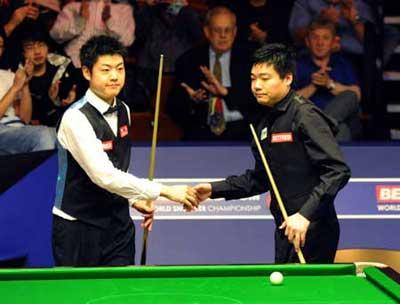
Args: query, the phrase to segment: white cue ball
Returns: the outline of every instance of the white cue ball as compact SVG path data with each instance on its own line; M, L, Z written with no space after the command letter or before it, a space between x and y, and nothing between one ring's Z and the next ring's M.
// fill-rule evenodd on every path
M283 276L281 272L272 272L270 276L270 281L272 285L281 285L283 282L284 277Z

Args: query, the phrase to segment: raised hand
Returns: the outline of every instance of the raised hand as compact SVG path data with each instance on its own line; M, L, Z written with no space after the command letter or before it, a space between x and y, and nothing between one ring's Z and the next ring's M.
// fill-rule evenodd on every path
M350 22L353 23L357 21L358 13L358 11L353 0L342 0L341 13L344 18Z
M62 81L58 80L51 84L51 85L48 91L48 95L50 99L54 102L57 100L59 92L59 87L61 82Z
M332 22L333 23L338 24L340 19L340 15L341 15L340 11L333 6L329 6L329 7L322 9L320 13L320 17L323 19L325 19Z
M12 16L10 21L16 25L17 26L23 22L25 18L30 18L35 20L38 18L39 14L39 10L37 7L30 5L25 5L15 10Z
M14 80L13 84L16 90L18 90L18 91L22 89L26 83L27 75L24 69L23 68L19 68L15 73Z
M283 222L279 229L285 229L285 236L287 236L290 243L292 243L297 253L300 248L304 246L306 241L306 235L310 222L310 221L299 213L295 213L287 218L287 221Z
M69 92L67 97L66 98L62 100L62 105L65 106L69 105L70 104L75 101L76 97L76 85L73 85Z
M250 31L249 40L254 41L261 43L265 42L268 36L268 34L267 32L260 29L257 22L250 24L249 29L250 27Z
M206 78L206 81L202 81L201 83L205 89L213 95L218 96L225 96L229 93L228 92L227 88L222 85L222 84L209 69L205 66L200 66L200 69Z
M183 81L180 85L184 88L189 96L193 101L197 101L197 102L206 100L208 96L207 92L203 89L202 88L195 90L185 83Z
M82 0L81 3L80 15L85 19L88 20L90 15L90 10L89 12L90 6L90 1L88 0Z
M32 61L28 59L26 59L25 62L24 69L27 76L26 81L27 84L31 79L33 77L34 65Z
M105 24L111 17L111 13L110 2L106 1L102 13L102 20Z

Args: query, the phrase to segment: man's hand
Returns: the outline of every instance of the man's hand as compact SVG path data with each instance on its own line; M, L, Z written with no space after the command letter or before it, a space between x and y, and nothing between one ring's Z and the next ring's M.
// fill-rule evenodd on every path
M351 23L353 24L358 21L357 20L358 15L358 11L353 0L342 0L341 13L343 17Z
M67 97L61 101L62 105L65 106L69 105L70 104L75 101L76 97L76 85L74 84L70 90Z
M320 15L321 18L329 21L335 24L338 24L340 19L340 11L333 6L330 6L321 10Z
M39 15L39 11L38 7L32 5L32 3L27 3L27 5L21 7L15 10L11 18L12 21L17 25L24 21L25 18L30 18L35 20L37 19Z
M19 68L15 74L14 82L14 86L17 90L21 90L24 86L28 84L33 75L33 69L34 67L32 61L31 61L27 59L23 68Z
M90 15L90 10L89 12L90 6L90 1L88 0L82 0L81 3L80 15L85 19L88 20Z
M105 24L111 17L111 13L110 2L106 1L104 6L102 14L102 20Z
M260 29L257 22L255 23L253 23L249 25L250 31L249 40L251 41L255 41L259 43L264 43L266 40L268 36L268 34L267 32Z
M295 213L287 218L287 221L283 222L279 229L285 229L285 236L287 236L289 242L293 244L296 252L298 252L300 248L304 246L306 241L306 234L310 223L311 222L299 213Z
M203 89L202 88L195 90L185 83L183 81L180 85L185 89L190 98L194 101L198 102L206 100L208 97L208 96L207 92Z
M142 214L144 218L142 223L141 224L142 227L151 231L154 220L154 214L155 210L154 203L151 201L147 202L149 201L139 200L141 201L137 201L131 206L135 209Z
M61 82L62 81L58 80L51 84L51 85L48 91L48 95L49 97L53 102L53 103L57 100L59 92L59 87Z
M19 68L15 73L13 84L15 90L19 91L24 87L26 83L27 75L24 69L23 68Z
M26 80L26 84L31 80L33 76L34 66L33 62L31 60L27 59L25 61L24 69L27 77Z
M224 87L220 81L218 81L214 74L205 66L200 66L200 69L206 78L206 81L202 81L201 83L205 89L213 95L216 96L220 96L222 97L227 95L228 91L226 87Z
M185 210L190 211L194 210L198 206L199 202L198 197L197 199L196 191L191 187L185 185L169 186L163 185L161 188L161 196L162 196L176 202L180 203L184 205Z
M311 76L312 84L321 87L329 88L329 85L332 80L329 75L328 72L331 68L329 67L325 67L327 68L322 68L318 71L312 74Z
M194 187L194 191L195 190L197 194L197 198L199 199L199 202L202 202L211 197L212 191L212 187L210 183L202 183L204 184L199 184Z

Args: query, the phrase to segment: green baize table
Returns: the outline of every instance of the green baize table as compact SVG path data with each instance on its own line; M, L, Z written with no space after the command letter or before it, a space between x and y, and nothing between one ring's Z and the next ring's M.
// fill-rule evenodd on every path
M57 268L35 269L0 269L0 304L123 304L186 303L197 304L272 303L358 303L363 304L400 303L400 285L375 267L365 268L365 276L356 276L355 264L315 265L305 265L290 264L286 265L218 265L196 266L145 266L94 268ZM274 271L281 271L285 277L282 285L272 286L268 276Z

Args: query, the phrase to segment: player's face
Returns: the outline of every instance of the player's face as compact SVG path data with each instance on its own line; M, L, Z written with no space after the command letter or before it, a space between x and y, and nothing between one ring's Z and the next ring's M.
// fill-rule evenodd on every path
M228 14L220 14L212 17L208 25L204 29L205 35L214 51L218 53L222 53L227 51L231 49L235 39L237 30L235 19L234 15Z
M92 91L98 96L111 104L116 96L118 95L124 85L125 81L125 70L123 56L116 54L114 55L105 55L99 56L91 71L86 67L82 68L84 77L89 81L89 86Z
M293 80L293 74L288 74L282 78L278 74L273 65L264 63L262 64L257 64L252 67L251 74L251 87L253 95L256 97L258 103L265 106L272 107L286 96L290 90L290 86Z
M38 41L34 41L36 42L28 42L23 44L24 57L32 62L33 62L34 66L39 66L45 64L47 59L48 51L48 47L46 43L44 42Z
M330 56L331 53L334 46L335 41L335 37L330 29L326 28L317 28L309 33L306 40L308 46L313 57L315 57L318 59L324 59Z

